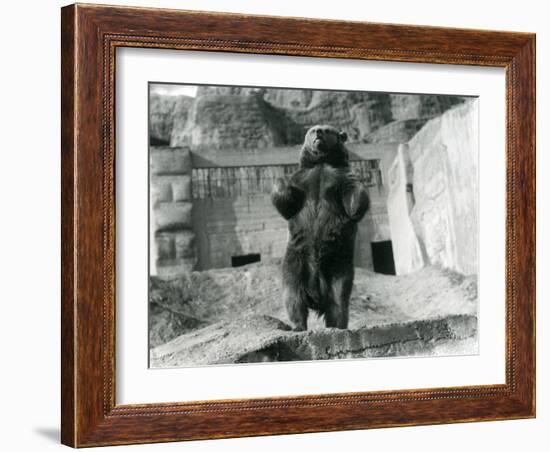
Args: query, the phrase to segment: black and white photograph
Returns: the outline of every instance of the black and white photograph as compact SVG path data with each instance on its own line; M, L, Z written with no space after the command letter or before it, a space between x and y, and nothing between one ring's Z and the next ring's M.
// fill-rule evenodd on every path
M154 368L321 360L474 355L478 353L478 240L478 178L479 138L478 97L456 95L189 84L149 82L149 284L149 367Z

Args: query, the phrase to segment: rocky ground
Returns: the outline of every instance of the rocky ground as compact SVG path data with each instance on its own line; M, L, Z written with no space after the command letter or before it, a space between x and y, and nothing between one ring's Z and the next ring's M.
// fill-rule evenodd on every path
M280 270L277 263L267 264L255 264L235 269L222 269L191 273L185 277L169 280L151 279L150 296L150 363L152 367L190 366L225 363L422 355L475 353L477 349L477 280L435 267L427 267L416 273L403 276L388 276L357 269L351 302L349 331L326 329L314 313L310 317L310 331L298 333L291 331L281 300Z

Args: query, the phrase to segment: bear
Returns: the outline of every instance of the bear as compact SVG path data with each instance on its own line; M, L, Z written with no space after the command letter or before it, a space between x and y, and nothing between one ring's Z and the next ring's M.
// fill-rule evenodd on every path
M306 331L309 309L324 318L325 327L347 329L349 318L349 304L354 278L354 249L358 223L365 215L369 207L369 198L365 187L350 169L348 151L344 144L347 139L346 133L328 125L314 125L306 133L299 157L299 169L286 181L281 178L276 181L272 189L271 198L274 207L287 222L289 235L282 266L283 301L289 318L295 331Z

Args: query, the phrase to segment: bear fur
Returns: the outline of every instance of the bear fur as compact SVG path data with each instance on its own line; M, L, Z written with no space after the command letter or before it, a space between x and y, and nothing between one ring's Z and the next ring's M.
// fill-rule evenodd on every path
M357 225L369 208L369 199L365 187L351 171L349 165L349 154L344 144L347 138L346 134L331 126L317 125L307 131L300 154L299 168L287 181L280 179L274 185L271 198L276 209L288 221L289 238L282 268L283 290L283 299L290 320L297 331L307 330L307 319L310 308L324 318L326 327L347 328L349 316L349 302L354 280L354 250Z

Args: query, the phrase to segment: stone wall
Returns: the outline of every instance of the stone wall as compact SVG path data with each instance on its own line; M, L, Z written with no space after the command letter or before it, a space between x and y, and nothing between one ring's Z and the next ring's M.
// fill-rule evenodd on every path
M437 264L467 275L477 273L478 245L478 100L472 99L464 104L453 108L437 118L429 121L409 143L408 148L403 148L402 155L397 157L395 164L401 178L407 178L412 190L411 204L407 204L406 193L407 185L399 180L388 200L388 206L394 241L394 258L404 272L417 268L419 256L417 247L414 243L416 239L425 264ZM406 174L407 160L410 160L410 171ZM414 231L415 238L410 235L411 224Z
M278 213L272 205L269 194L257 193L231 198L194 199L193 229L197 237L198 259L197 270L204 270L212 268L223 268L232 266L232 257L250 254L260 254L262 262L269 261L275 258L281 258L284 254L287 241L287 223Z
M270 195L274 181L280 177L288 177L296 170L299 147L291 148L253 149L248 153L228 148L221 154L201 152L193 153L193 191L194 195L193 224L197 244L198 270L231 266L231 257L260 253L262 262L282 258L287 244L287 224L272 206ZM386 202L387 194L385 183L388 169L398 146L388 144L366 145L351 144L350 148L352 169L369 187L370 209L359 225L356 243L355 265L373 271L372 242L391 240ZM231 166L240 161L242 167Z
M150 240L152 244L150 248L150 274L162 277L168 277L192 270L195 266L197 260L192 215L191 157L188 148L150 147Z
M282 258L286 249L288 230L287 222L280 216L271 203L270 196L273 183L279 177L286 177L296 169L297 149L276 148L272 150L253 149L251 153L235 155L236 149L227 149L222 159L218 154L193 153L186 148L151 147L150 257L151 275L166 277L183 274L192 270L231 267L233 257L259 253L262 263ZM381 144L377 145L350 145L352 157L352 169L369 185L370 209L359 225L356 246L356 266L373 270L371 242L391 239L386 203L387 191L385 184L389 164L396 151L396 145ZM230 166L237 160L243 167Z
M274 208L268 194L257 193L231 198L195 199L193 209L193 229L196 239L198 261L196 266L197 270L232 267L231 257L251 254L260 254L263 263L284 257L288 235L288 224ZM356 266L373 270L371 242L390 240L390 231L385 198L376 186L368 190L372 206L359 225L356 242L355 261Z

